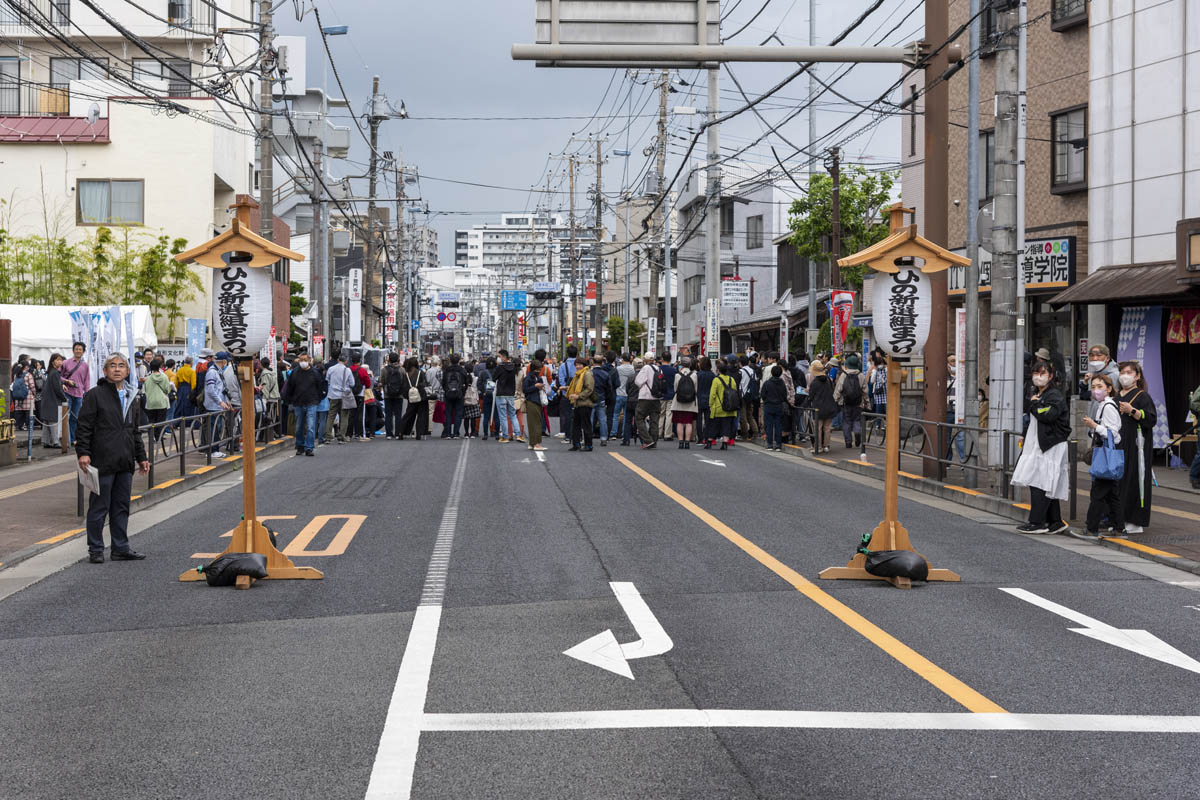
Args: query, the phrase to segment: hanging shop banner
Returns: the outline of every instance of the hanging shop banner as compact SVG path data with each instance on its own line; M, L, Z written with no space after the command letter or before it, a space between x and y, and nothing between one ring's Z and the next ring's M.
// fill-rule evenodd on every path
M394 330L397 325L397 305L398 282L394 280L387 282L385 298L385 302L386 324L388 328Z
M720 343L720 306L717 298L709 298L706 303L706 318L704 334L704 352L711 358L719 357Z
M198 359L201 351L205 346L207 327L207 320L200 318L186 318L186 354L194 359Z
M873 323L876 345L892 356L909 357L921 353L928 337L932 311L932 291L928 277L914 269L902 269L893 274L881 273L874 278Z
M1025 246L1018 259L1018 274L1027 291L1054 290L1068 287L1075 283L1076 262L1076 236L1048 239L1030 239L1025 242ZM993 257L990 251L982 247L978 250L979 270L979 292L984 293L991 291ZM966 267L951 266L948 271L948 295L964 295Z
M135 347L135 340L133 330L133 311L125 311L123 314L125 345L131 365L138 356L134 353Z
M838 290L831 293L831 331L834 355L842 355L851 318L855 292Z
M215 349L227 351L234 357L251 357L258 353L269 336L272 320L272 292L270 271L262 268L253 268L240 264L233 264L213 272L213 328Z
M1194 308L1171 309L1166 336L1167 343L1176 344L1200 344L1200 309Z
M786 359L789 351L789 322L787 312L780 313L780 340L779 351L781 359Z
M654 356L656 352L657 338L657 325L658 321L656 317L652 317L648 319L647 336L647 344L646 355L650 356Z
M728 308L749 308L751 303L751 286L749 281L744 281L737 278L723 278L721 282L721 306Z
M1162 376L1162 326L1163 306L1136 306L1124 308L1118 335L1117 349L1118 361L1136 361L1141 365L1146 385L1146 391L1154 403L1157 411L1157 419L1153 434L1154 447L1158 449L1166 446L1170 438Z

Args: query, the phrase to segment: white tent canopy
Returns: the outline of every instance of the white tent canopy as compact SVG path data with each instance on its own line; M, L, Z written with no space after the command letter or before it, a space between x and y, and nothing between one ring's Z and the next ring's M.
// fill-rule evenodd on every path
M82 310L89 312L104 312L112 306L47 306L0 304L0 319L12 319L12 357L14 361L21 354L27 354L32 358L47 360L52 353L57 352L69 358L73 342L71 312ZM158 343L149 307L144 305L121 306L122 312L133 311L134 346L138 348L157 347ZM122 350L127 349L122 334Z

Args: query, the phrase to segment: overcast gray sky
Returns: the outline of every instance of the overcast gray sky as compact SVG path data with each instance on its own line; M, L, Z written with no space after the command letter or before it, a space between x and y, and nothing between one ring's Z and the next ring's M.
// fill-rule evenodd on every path
M354 113L363 114L373 75L380 75L382 90L397 108L403 100L411 118L389 120L380 127L380 150L391 150L421 171L421 186L407 188L428 204L444 264L453 263L453 230L545 203L545 194L530 194L533 183L544 190L548 170L551 177L551 208L565 212L568 203L564 162L548 156L595 147L570 143L571 136L606 135L605 152L623 148L629 135L629 178L642 174L648 163L641 151L653 141L657 103L650 85L632 85L623 71L600 69L546 69L510 59L511 44L534 41L534 0L315 0L324 26L348 24L349 34L328 40ZM900 155L900 125L895 116L871 126L877 115L866 111L844 129L817 144L822 149L866 128L844 146L849 161L876 165L896 164ZM845 42L899 44L921 38L923 16L917 0L886 0ZM765 8L732 43L757 45L774 32L789 46L808 43L808 0L766 0ZM835 85L839 92L859 102L872 102L902 74L898 65L858 65ZM308 85L319 86L325 57L313 12L297 22L291 3L277 11L278 32L308 36ZM818 44L825 44L873 3L869 0L819 0L816 11ZM732 65L748 96L755 97L795 70L790 64ZM758 108L770 124L777 124L808 95L807 79L802 76ZM775 163L768 142L789 167L802 167L806 159L774 135L740 157L763 170ZM740 148L761 135L767 127L751 112L722 126L722 146ZM827 93L818 104L817 127L819 138L861 109ZM723 35L728 37L764 7L764 0L727 0ZM666 175L673 175L692 136L686 129L698 118L674 117ZM688 70L678 74L693 85L672 96L671 105L705 106L704 75ZM364 173L368 147L353 129L350 162L333 162L334 176ZM620 190L625 159L611 155L603 172L605 194ZM779 130L797 146L807 146L807 111ZM722 74L721 110L725 113L744 104L732 80ZM594 169L586 167L577 180L576 208L588 208L587 189L594 184ZM817 75L827 81L846 65L821 64ZM509 188L497 189L449 182L445 179ZM692 155L703 159L703 140ZM330 71L330 94L338 92ZM353 124L344 116L336 124ZM464 117L493 119L433 119Z

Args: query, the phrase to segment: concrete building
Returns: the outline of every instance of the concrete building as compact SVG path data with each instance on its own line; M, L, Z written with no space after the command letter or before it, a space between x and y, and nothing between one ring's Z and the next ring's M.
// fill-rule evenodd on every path
M454 351L470 356L491 350L499 329L498 295L499 283L497 274L490 269L443 265L421 269L418 275L421 296L424 301L420 306L421 340L427 352L447 353L452 345ZM458 308L443 307L438 301L438 292L457 292L460 296ZM445 319L437 320L438 313L445 315Z
M228 208L239 194L256 194L256 150L250 122L239 107L211 96L205 88L221 68L251 55L255 42L243 36L219 36L218 9L249 18L257 5L249 0L215 0L211 3L146 0L143 11L128 3L103 3L105 11L148 45L149 51L122 40L110 23L85 6L65 0L26 0L27 10L18 14L13 4L0 4L0 182L8 208L11 235L46 234L42 209L48 207L51 235L77 243L99 226L128 226L145 239L163 234L197 244L226 228L231 218ZM205 293L185 305L185 316L209 317L210 301ZM287 265L278 266L275 278L286 282ZM85 58L67 47L59 36L87 54ZM172 104L169 108L146 96L152 93ZM286 244L287 230L280 230L277 241ZM212 271L199 270L207 286Z

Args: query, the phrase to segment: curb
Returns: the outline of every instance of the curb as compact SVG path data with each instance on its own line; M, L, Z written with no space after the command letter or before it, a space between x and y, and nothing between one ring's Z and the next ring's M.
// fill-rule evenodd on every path
M1005 498L938 482L933 480L902 473L898 476L900 486L979 510L1018 521L1026 520L1026 510ZM1118 540L1101 538L1097 543L1105 547L1194 574L1200 575L1200 562L1180 556L1159 555L1124 545ZM884 467L871 464L849 462L830 459L816 459L805 448L789 453L805 461L821 463L845 471L880 480L885 478ZM758 441L738 443L764 448Z
M130 514L156 505L217 478L241 469L241 457L212 464L200 474L189 473L181 478L169 479L140 495L135 495L130 504ZM0 564L0 573L24 561L56 547L82 533L84 529L74 529L61 534L53 535L42 541L11 553ZM256 448L256 458L262 458L286 451L294 437L284 437Z

